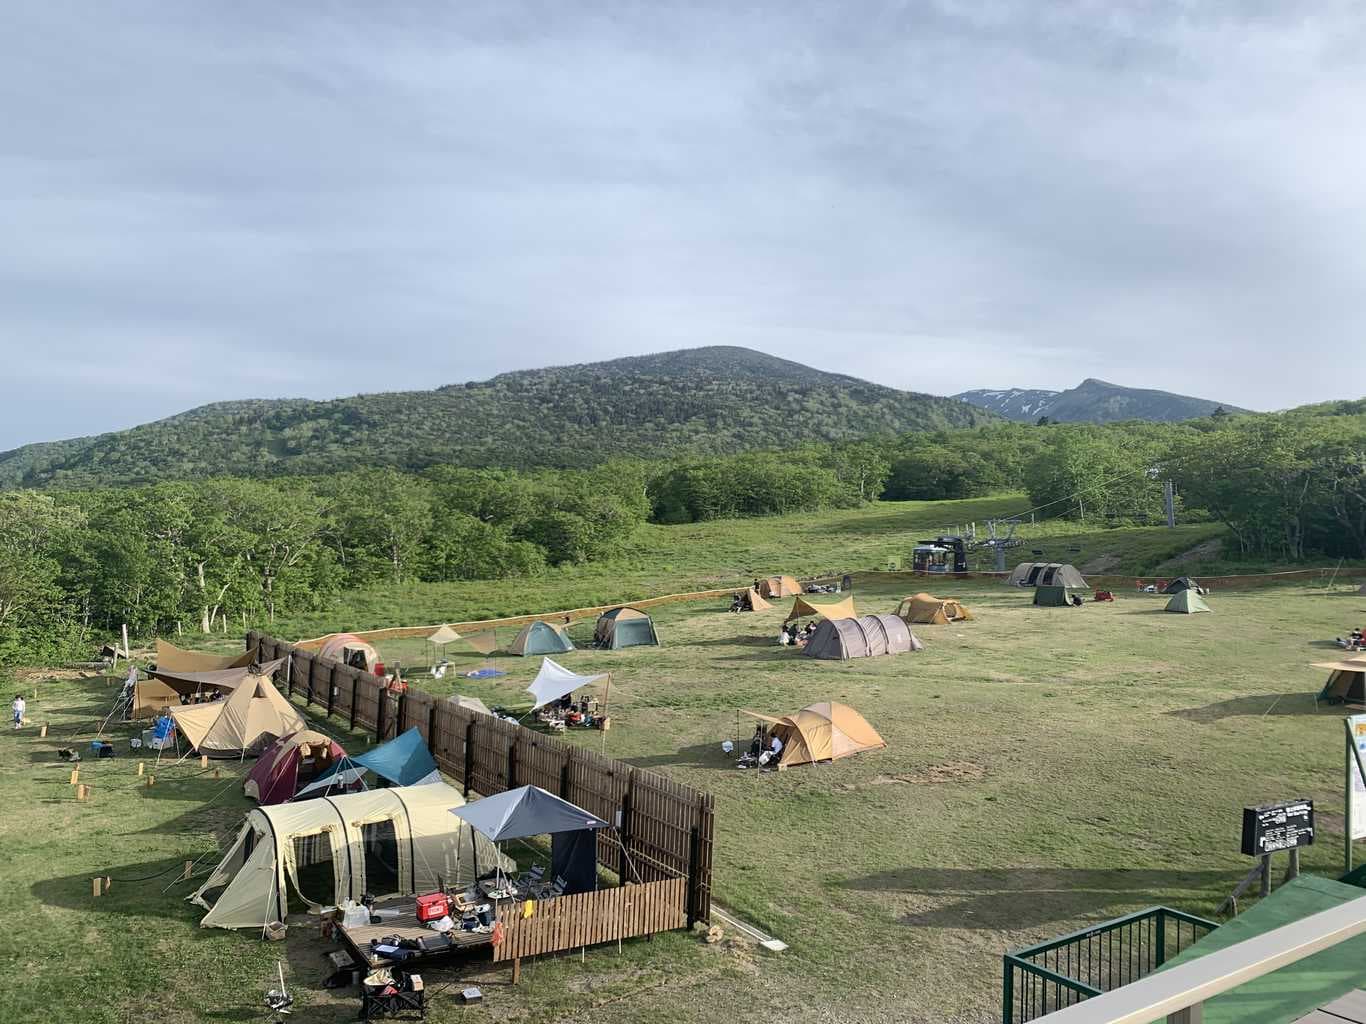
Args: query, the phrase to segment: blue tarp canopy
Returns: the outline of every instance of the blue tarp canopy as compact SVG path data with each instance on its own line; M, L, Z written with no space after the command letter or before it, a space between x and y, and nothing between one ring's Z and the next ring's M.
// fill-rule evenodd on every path
M418 729L413 727L391 740L357 756L348 756L338 761L331 770L320 776L297 794L296 799L331 789L344 788L360 780L369 770L392 785L405 786L441 781L438 768Z
M609 827L609 823L582 809L538 787L525 786L451 809L451 813L494 842L541 835Z

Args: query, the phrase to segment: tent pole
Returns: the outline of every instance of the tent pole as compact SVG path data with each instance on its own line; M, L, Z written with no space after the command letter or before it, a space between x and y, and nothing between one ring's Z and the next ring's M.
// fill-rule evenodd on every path
M610 705L610 695L611 671L607 675L607 680L604 698L604 710L602 718L605 721L607 717L607 712ZM600 722L600 729L602 733L602 750L605 755L606 741L606 730Z

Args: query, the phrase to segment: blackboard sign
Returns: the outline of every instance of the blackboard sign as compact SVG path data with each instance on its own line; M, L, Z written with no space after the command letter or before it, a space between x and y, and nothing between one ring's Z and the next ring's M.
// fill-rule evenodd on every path
M1295 849L1313 844L1314 839L1314 814L1312 800L1296 800L1274 804L1244 808L1242 830L1242 853L1251 856L1262 856L1277 851Z

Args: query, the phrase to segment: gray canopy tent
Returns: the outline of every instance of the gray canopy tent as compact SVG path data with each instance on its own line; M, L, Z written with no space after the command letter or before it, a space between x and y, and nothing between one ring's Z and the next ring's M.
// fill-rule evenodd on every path
M495 843L548 834L552 836L551 870L564 894L592 891L597 888L595 831L610 825L589 812L538 787L528 785L450 809L450 813L463 820L473 829Z
M1011 586L1056 586L1081 589L1087 586L1085 579L1073 565L1065 563L1026 562L1018 564L1006 581Z

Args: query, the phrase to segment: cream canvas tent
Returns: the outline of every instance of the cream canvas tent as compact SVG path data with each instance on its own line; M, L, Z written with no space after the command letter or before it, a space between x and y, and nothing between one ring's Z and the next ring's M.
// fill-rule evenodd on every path
M319 659L330 659L352 667L372 672L381 659L376 649L371 645L353 634L347 633L330 634L320 640L316 649Z
M280 663L282 659L264 665L260 676L249 676L224 700L203 704L170 708L169 713L194 750L212 757L236 757L255 756L279 737L307 729L307 723L293 705L275 689L268 677Z
M222 656L189 651L181 649L166 641L158 639L155 645L155 666L158 671L171 672L203 672L230 669L249 666L256 660L258 650L254 648L240 655L230 656Z
M827 660L839 660L897 654L923 649L923 645L911 632L905 621L894 615L883 614L841 619L824 619L807 640L802 652L805 656Z
M856 753L886 747L885 742L872 726L854 709L841 703L823 702L811 705L793 714L777 718L748 711L743 712L768 724L770 733L777 735L784 743L779 762L779 768L842 758Z
M1313 667L1330 669L1330 675L1319 695L1318 699L1334 703L1366 704L1366 654L1336 662L1313 663Z
M429 892L443 885L460 889L492 869L516 870L510 858L500 857L491 843L448 813L465 802L459 791L442 783L388 788L261 807L251 811L221 861L189 900L209 911L200 922L202 927L256 928L287 919L291 901L315 911L369 894L377 898Z
M1075 567L1069 564L1059 563L1028 562L1017 565L1005 582L1014 586L1056 586L1080 589L1087 587L1085 579Z
M960 602L950 599L939 599L923 592L903 599L895 614L909 624L930 624L943 625L951 622L971 620L973 616Z
M789 622L800 618L815 617L830 619L856 618L857 614L852 595L837 601L825 603L813 603L799 595L795 600L791 611L784 621Z
M800 585L794 577L786 575L779 575L760 580L759 591L761 596L767 598L777 598L800 595L802 591Z

